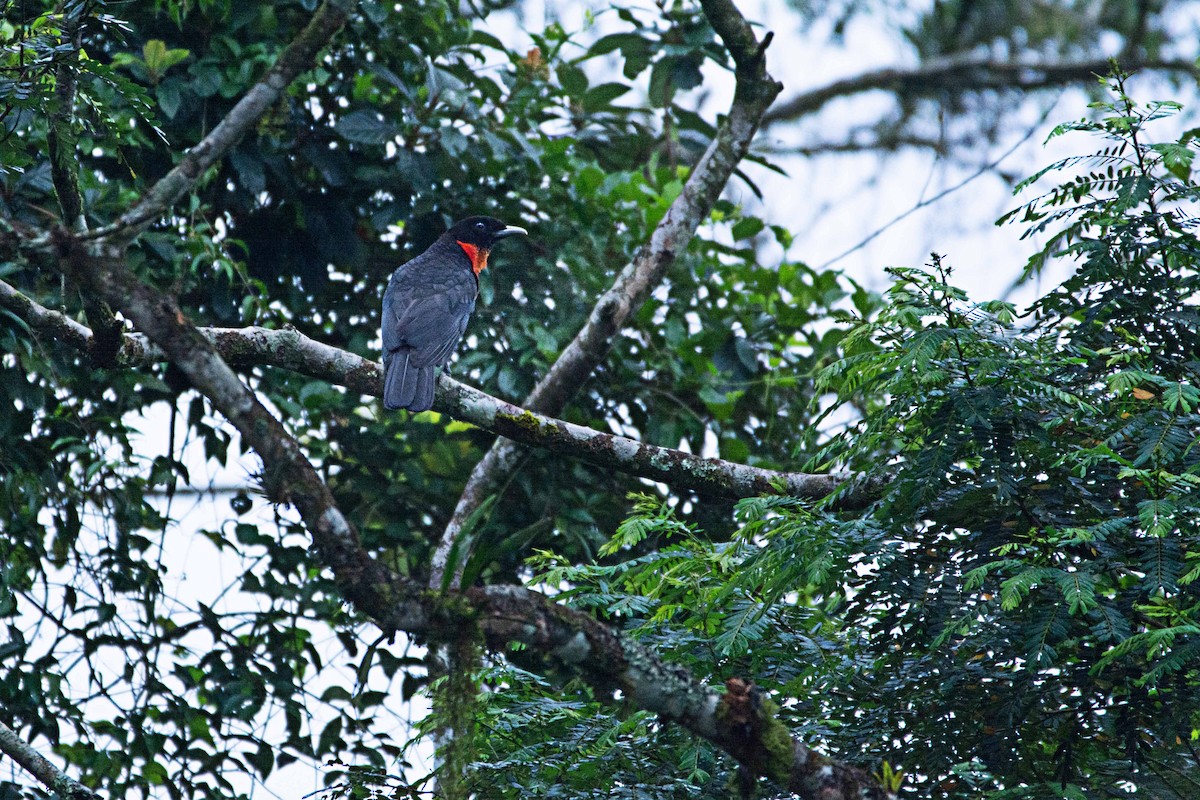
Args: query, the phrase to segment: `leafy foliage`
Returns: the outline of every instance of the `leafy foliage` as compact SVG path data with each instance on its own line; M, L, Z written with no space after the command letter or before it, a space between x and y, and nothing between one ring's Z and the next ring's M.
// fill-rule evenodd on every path
M1196 422L1192 139L1146 145L1146 127L1171 105L1136 106L1119 88L1102 121L1068 126L1114 137L1091 171L1022 209L1035 230L1061 230L1041 258L1076 257L1077 275L1038 305L1039 327L1017 333L1003 303L971 310L942 267L899 270L886 302L848 281L791 259L792 233L725 200L567 412L571 420L701 452L712 435L721 456L766 467L837 464L890 478L882 498L863 513L767 497L740 502L627 493L645 487L631 479L535 452L482 518L471 574L487 581L529 576L715 680L746 675L783 699L782 715L806 739L840 753L884 759L878 774L937 796L1096 795L1102 788L1186 796L1195 731ZM616 9L620 31L600 37L550 24L520 53L479 24L505 3L365 3L333 47L173 215L141 237L131 255L141 278L171 289L200 324L286 326L359 354L376 356L378 297L389 272L461 215L487 212L533 229L534 243L498 254L455 373L500 396L519 400L579 328L591 304L669 207L715 127L696 107L708 75L730 65L694 3L666 3L653 12ZM187 541L175 487L190 477L176 442L199 442L208 465L230 465L240 454L228 430L170 367L112 371L38 342L22 320L0 311L0 700L11 726L109 796L233 797L295 761L329 765L330 794L412 793L386 705L423 687L417 659L365 636L317 567L304 532L282 511L263 514L250 486L235 493L222 517ZM42 225L60 204L49 174L52 133L72 132L86 222L99 227L126 210L255 83L311 15L311 0L240 4L207 0L120 4L23 2L0 22L0 212L6 225ZM706 746L577 684L552 691L515 652L497 656L483 675L474 790L481 796L725 796L742 779ZM419 578L467 474L491 442L481 432L439 416L378 417L375 403L293 373L253 368L243 377L275 407L324 473L374 555ZM88 299L32 264L0 263L0 277L46 305L83 319ZM181 591L173 554L203 544L238 567L202 601ZM168 443L147 456L139 432L159 412L171 419ZM352 685L329 684L331 662L354 670ZM766 244L784 249L780 263L762 263ZM5 782L4 797L32 794Z
M900 271L889 309L854 333L880 349L826 371L820 380L847 398L860 391L886 400L822 455L849 463L871 452L888 454L894 479L873 513L886 534L868 555L872 567L845 606L845 624L861 636L871 654L870 690L901 696L903 703L871 704L887 715L882 730L906 732L891 745L929 753L920 769L938 797L991 788L998 796L1190 796L1196 765L1190 743L1200 729L1200 709L1195 704L1195 592L1189 566L1197 557L1195 315L1195 223L1188 208L1197 196L1188 168L1191 136L1177 143L1149 143L1147 126L1175 106L1134 102L1118 74L1099 120L1060 127L1102 134L1112 143L1090 159L1061 162L1058 169L1089 162L1097 167L1024 206L1022 217L1035 230L1061 225L1031 269L1053 256L1074 258L1079 268L1061 287L1034 304L1038 325L1021 332L1005 325L1006 308L990 305L1000 318L971 323L955 308L964 300L935 256L932 273Z

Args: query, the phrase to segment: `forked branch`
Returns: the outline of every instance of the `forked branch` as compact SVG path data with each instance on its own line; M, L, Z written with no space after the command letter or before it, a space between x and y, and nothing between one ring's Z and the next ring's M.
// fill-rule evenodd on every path
M558 415L608 353L621 329L660 283L678 256L685 251L700 223L706 217L749 149L764 114L783 87L766 72L763 51L770 37L760 42L732 0L704 0L701 5L711 26L721 38L735 63L736 88L733 103L681 192L631 263L623 269L611 287L598 299L584 325L520 406L547 415ZM430 586L441 586L446 565L466 519L505 481L520 460L520 447L510 440L499 439L473 470L432 560Z

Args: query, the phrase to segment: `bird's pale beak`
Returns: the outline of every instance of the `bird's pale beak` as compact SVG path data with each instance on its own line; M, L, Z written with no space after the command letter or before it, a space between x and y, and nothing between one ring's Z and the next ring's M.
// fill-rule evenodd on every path
M493 239L498 240L516 235L528 235L527 230L519 226L508 225L503 229L493 235Z

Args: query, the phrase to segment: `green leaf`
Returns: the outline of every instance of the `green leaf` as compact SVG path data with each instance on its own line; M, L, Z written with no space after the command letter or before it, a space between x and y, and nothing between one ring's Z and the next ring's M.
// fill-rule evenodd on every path
M1170 173L1181 180L1186 181L1190 178L1192 163L1194 159L1195 151L1188 145L1181 143L1152 144L1151 148L1161 154L1163 160L1163 164Z
M159 107L167 119L173 119L178 112L181 101L181 96L178 83L171 81L162 83L157 86L155 92Z
M168 49L163 41L158 39L151 39L143 45L143 62L152 82L156 83L161 80L169 68L186 59L191 54L185 49Z
M348 113L339 119L334 127L336 131L342 138L355 143L371 145L380 145L393 139L399 134L400 130L399 126L385 120L375 111L362 109Z
M627 57L629 52L650 51L650 43L643 35L630 33L614 33L603 36L590 46L588 50L588 56L593 57L610 53L620 49Z
M578 97L584 94L588 88L588 79L583 70L573 64L563 63L558 66L557 73L561 86L570 97Z
M150 785L157 786L161 786L166 784L170 778L166 766L155 759L146 763L142 768L142 776Z
M754 236L761 232L765 227L765 223L760 219L756 217L745 217L738 221L733 227L731 233L734 240L743 240Z
M340 751L343 743L342 733L343 723L341 717L336 717L325 725L321 732L315 751L316 755L332 754Z
M609 107L615 99L627 93L631 87L621 83L610 82L601 84L588 90L584 95L581 102L583 109L588 113L595 113Z

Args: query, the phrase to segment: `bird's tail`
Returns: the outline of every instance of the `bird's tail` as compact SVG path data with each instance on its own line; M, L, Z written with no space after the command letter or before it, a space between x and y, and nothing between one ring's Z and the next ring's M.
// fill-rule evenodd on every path
M401 349L389 354L385 364L384 406L389 410L406 409L414 413L429 410L433 406L434 391L436 379L434 366L415 367L410 365L411 350Z

